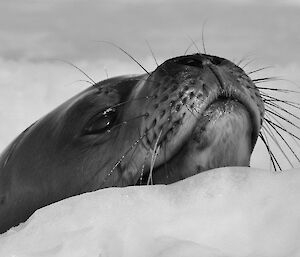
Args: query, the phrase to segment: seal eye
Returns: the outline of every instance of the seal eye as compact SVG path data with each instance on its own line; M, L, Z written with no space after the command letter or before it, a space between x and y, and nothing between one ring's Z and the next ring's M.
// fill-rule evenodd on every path
M110 132L110 130L113 126L113 124L116 118L116 110L113 108L109 108L104 111L98 113L91 118L86 125L83 131L83 135L88 135L99 134L107 132Z

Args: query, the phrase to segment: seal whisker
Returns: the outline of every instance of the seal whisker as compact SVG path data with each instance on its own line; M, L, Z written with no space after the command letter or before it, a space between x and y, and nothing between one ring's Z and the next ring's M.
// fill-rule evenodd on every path
M133 151L132 152L132 153L129 159L128 163L132 164L130 165L134 164L136 169L136 173L138 173L138 167L134 159L133 158L135 153L137 149L138 144L136 144Z
M244 70L248 65L256 61L258 59L252 59L247 62L242 66L238 65L239 66Z
M272 124L266 123L266 126L269 127L269 128L271 132L271 128L274 130L286 145L292 153L296 159L300 162L300 160L296 153L294 151L286 140L279 132ZM294 140L294 139L292 136L291 138ZM281 145L277 146L280 147L280 146ZM275 136L274 137L275 139Z
M3 163L2 166L2 168L6 168L5 167L10 159L14 153L19 144L22 140L26 134L30 129L32 127L38 122L36 121L23 131L16 139L9 148Z
M142 139L146 136L149 130L146 130L144 134L140 136L137 140L135 140L132 144L124 153L120 158L114 165L110 171L108 172L103 180L103 181L102 185L103 184L107 181L108 177L111 176L114 171L118 166L130 152L136 145L140 143Z
M271 126L274 130L281 138L283 141L287 146L290 150L290 147L288 143L286 141L274 127L270 124L266 123L266 126L264 128L266 132L270 137L272 140L276 145L280 151L284 156L287 161L288 161L292 168L293 166L293 165L291 161L280 145L276 137L272 131L270 127ZM297 159L299 158L295 155L295 156ZM294 153L293 150L292 152Z
M188 47L186 49L183 55L187 55L187 53L193 45L193 43L190 43Z
M207 54L205 44L204 36L204 32L205 26L207 22L207 21L206 19L202 25L202 30L201 34L202 46L204 53Z
M300 127L293 122L287 119L276 112L273 111L269 109L266 109L266 111L276 116L286 122L290 124L295 127L295 128L300 129Z
M300 137L296 136L296 135L285 128L280 126L280 125L277 124L268 119L266 119L264 120L270 124L274 124L273 125L287 133L296 139L300 141Z
M109 76L108 72L106 68L104 68L104 69L106 76L107 80L109 77Z
M259 136L264 144L268 152L270 159L271 163L270 161L270 171L272 168L272 166L274 170L277 171L276 160L276 158L272 151L270 147L269 141L267 137L265 132L263 131L266 129L262 128L261 132L260 130Z
M274 66L266 66L261 68L248 72L247 74L248 76L254 73L258 73L257 72L271 68L274 68Z
M157 67L159 66L159 65L156 58L154 53L148 41L146 39L146 43L148 47L155 62Z
M93 83L91 81L87 80L76 80L76 81L69 83L68 83L63 86L69 86L79 82L83 82L87 83L91 85L93 85Z
M137 64L149 75L151 74L143 67L139 61L138 61L131 55L125 50L114 43L109 41L104 41L100 40L100 41L97 40L96 42L104 43L109 44L120 50L124 53Z
M296 114L291 113L293 112L288 111L280 106L271 102L265 102L265 105L269 108L271 108L271 106L274 107L273 110L276 110L274 108L280 109L279 110L286 113L299 120L300 120L300 117L295 115Z
M153 150L151 151L152 153L150 166L150 170L147 182L147 185L153 185L153 171L156 160L158 155L160 151L160 145L158 145L160 137L161 137L162 131L161 129L160 132L156 140Z
M273 98L271 99L265 99L264 103L267 104L275 104L275 102L278 102L286 105L290 107L292 107L299 110L300 109L300 105L297 103L292 101L284 100ZM276 106L279 106L277 103Z
M277 171L277 169L276 165L278 166L279 170L282 170L275 156L271 150L268 143L266 138L263 134L263 132L262 130L259 134L259 136L266 147L267 150L269 154L272 165L275 171Z
M238 66L242 65L243 62L249 60L251 57L252 59L253 54L250 54L249 52L246 54L242 57L241 57L240 61L236 62L235 64Z
M55 60L60 61L69 65L73 67L78 70L92 82L92 84L96 84L96 82L85 72L80 68L72 63L71 62L59 59L55 59Z
M263 78L252 79L252 81L256 84L265 82L274 81L284 80L277 77L265 77Z
M279 92L284 93L298 93L296 94L300 93L300 91L286 89L276 88L260 87L256 87L260 90L267 90Z
M130 121L134 121L132 120L138 119L144 117L146 117L150 114L145 113L147 114L142 114L128 119L114 125L106 132L111 132L112 130L122 126L123 125L127 124Z
M147 151L145 156L144 159L142 167L140 174L139 180L134 184L136 185L139 181L139 185L142 185L143 179L144 174L145 164L150 152L150 147Z
M269 115L267 116L270 117L274 120L282 127L284 127L284 126L276 117ZM290 136L292 140L293 140L295 144L299 146L299 144L294 137ZM273 125L272 127L274 127Z
M265 78L256 78L258 79L253 78L252 80L255 84L268 82L271 81L282 81L287 82L298 88L300 88L300 86L294 82L290 80L285 79L280 77L267 77Z
M147 100L152 98L155 96L151 95L150 96L146 96L134 98L132 98L126 101L121 102L112 106L106 107L108 108L105 110L109 110L111 108L115 108L123 106L126 104L130 103L134 101L143 100L147 99Z
M196 49L199 54L201 53L201 52L198 47L195 41L189 36L188 37L192 43L191 43Z
M296 109L300 109L300 106L298 103L286 100L284 100L274 97L266 95L263 94L264 100L263 98L264 103L268 104L270 103L279 102L283 104L287 105ZM270 99L266 99L267 96ZM298 104L299 106L297 106Z
M168 168L169 165L168 164L166 160L167 160L167 149L165 144L163 151L164 149L164 156L163 154L164 160L164 172L166 173L166 177L168 178L170 173L170 168Z

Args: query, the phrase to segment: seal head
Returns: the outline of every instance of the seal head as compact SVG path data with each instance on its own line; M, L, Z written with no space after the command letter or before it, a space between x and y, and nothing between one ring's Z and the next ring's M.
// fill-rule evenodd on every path
M146 184L150 177L153 184L160 183L168 184L210 169L225 166L249 166L250 157L258 136L264 113L264 107L258 89L244 71L229 61L219 57L201 54L195 54L169 59L149 74L116 77L97 83L64 103L31 126L12 142L0 157L0 233L25 220L37 209L70 196L107 187Z

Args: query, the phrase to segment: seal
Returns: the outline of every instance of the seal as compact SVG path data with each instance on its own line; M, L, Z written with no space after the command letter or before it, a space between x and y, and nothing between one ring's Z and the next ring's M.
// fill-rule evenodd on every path
M264 116L264 105L259 90L242 69L226 59L204 54L194 54L172 58L159 65L152 73L114 77L95 84L64 103L29 127L10 144L0 157L0 232L4 232L10 228L24 221L37 209L68 197L108 187L117 187L150 183L157 184L169 184L213 168L228 166L249 166L250 157L258 137Z

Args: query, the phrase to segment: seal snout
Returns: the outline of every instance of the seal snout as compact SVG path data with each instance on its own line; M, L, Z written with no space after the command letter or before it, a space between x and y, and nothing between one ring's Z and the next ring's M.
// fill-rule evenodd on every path
M219 57L202 54L191 55L178 57L168 60L157 68L151 75L147 88L155 98L145 107L149 116L145 123L142 131L146 134L144 145L149 149L153 149L155 145L159 145L165 153L157 156L156 167L166 162L171 166L175 156L184 163L183 169L187 169L190 175L196 173L195 168L202 171L212 168L223 166L249 165L250 156L258 136L264 111L263 104L256 86L243 70L228 60ZM196 134L198 141L197 145L190 139L195 136L195 129L207 130L211 133ZM236 144L235 138L241 137L240 144ZM178 158L178 154L188 156L184 158ZM226 133L231 136L224 136ZM183 177L189 176L186 173Z

